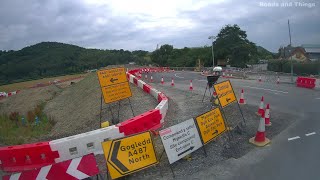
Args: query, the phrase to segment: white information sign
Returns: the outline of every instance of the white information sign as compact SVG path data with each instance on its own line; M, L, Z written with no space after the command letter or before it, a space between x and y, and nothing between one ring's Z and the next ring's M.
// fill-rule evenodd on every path
M187 155L200 148L202 145L198 131L193 119L189 119L189 120L183 122L165 129L160 131L159 133L167 155L170 164L171 164L177 161Z

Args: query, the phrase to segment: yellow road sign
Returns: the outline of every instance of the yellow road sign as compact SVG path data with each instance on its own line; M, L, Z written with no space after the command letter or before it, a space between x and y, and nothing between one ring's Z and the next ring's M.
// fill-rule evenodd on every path
M221 134L226 131L226 126L220 110L220 108L215 108L197 117L196 118L196 123L199 129L203 143L204 144L206 144Z
M113 102L133 96L130 89L129 82L125 82L123 83L117 84L104 87L102 87L102 91L105 103L109 103Z
M110 143L106 142L103 142L102 145L105 155L107 162L108 169L110 173L112 179L118 178L138 171L149 167L158 163L150 131L139 134L118 139L114 140Z
M125 68L111 68L113 69L109 69L101 70L97 71L98 77L100 84L101 87L103 87L107 86L121 83L126 82L127 82L126 73L126 72Z
M216 92L221 105L221 107L225 107L230 104L236 101L237 101L236 97L233 90L232 86L229 80L228 81L224 81L220 83L214 85L215 92Z

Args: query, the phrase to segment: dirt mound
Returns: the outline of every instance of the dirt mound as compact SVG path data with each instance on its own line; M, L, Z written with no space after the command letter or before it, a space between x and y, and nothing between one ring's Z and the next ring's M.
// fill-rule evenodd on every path
M50 134L50 139L60 138L96 129L100 127L100 123L99 119L100 115L100 103L101 91L96 73L92 73L81 81L65 89L57 96L46 104L44 111L47 115L53 117L56 123ZM150 95L144 92L139 88L130 84L133 96L130 99L134 110L135 116L156 107L157 101ZM113 112L113 116L118 117L118 102L111 104L107 105L103 103L102 119L111 121L112 117L109 107L110 106ZM119 120L123 121L129 118L133 117L128 100L123 100L121 103L121 107L119 113Z
M17 94L4 99L0 100L0 114L3 113L8 114L12 112L18 112L21 114L25 114L29 111L32 110L38 105L44 102L46 102L52 99L58 94L62 91L57 87L53 85L45 87L28 89L23 90Z

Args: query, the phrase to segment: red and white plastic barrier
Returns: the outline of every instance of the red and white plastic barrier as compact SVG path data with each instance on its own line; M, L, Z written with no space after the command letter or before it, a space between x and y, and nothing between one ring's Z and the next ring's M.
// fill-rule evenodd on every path
M3 180L22 180L26 179L31 180L37 180L44 179L49 180L60 179L67 180L84 179L99 174L99 170L94 156L93 154L89 154L82 157L77 158L59 163L58 163L51 165L45 166L41 168L23 172L17 173L11 175L3 176Z
M142 71L149 72L151 69L136 69L127 72L127 76L130 82L138 86L158 100L159 104L156 108L134 117L119 124L96 130L68 137L50 141L51 142L45 142L5 147L0 147L0 169L8 172L19 171L23 171L42 167L50 164L57 163L72 159L81 157L91 153L95 154L104 154L100 143L106 140L113 139L148 130L154 130L160 128L164 122L165 117L168 109L168 98L163 94L133 75Z

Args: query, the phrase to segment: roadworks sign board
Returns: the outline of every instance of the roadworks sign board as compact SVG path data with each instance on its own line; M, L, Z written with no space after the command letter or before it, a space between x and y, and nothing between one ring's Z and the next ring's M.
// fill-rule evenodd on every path
M223 108L232 103L237 101L236 97L231 84L229 80L228 81L224 81L220 83L214 85L215 93L216 91L221 107Z
M118 178L138 171L149 167L158 163L158 160L155 151L152 138L150 131L138 134L110 141L104 142L103 141L102 145L107 162L108 169L110 173L112 179Z
M98 77L105 103L110 103L124 99L132 96L131 90L127 79L126 76L126 72L125 68L112 68L114 69L109 69L101 70L97 71Z
M202 146L201 140L196 126L193 119L189 119L189 120L183 122L165 129L160 131L159 133L166 152L170 164L171 164L177 161L187 155L198 149Z
M225 122L221 113L220 108L215 108L197 117L196 118L196 123L200 132L202 141L203 141L203 144L206 144L214 139L218 136L226 131L226 127Z

